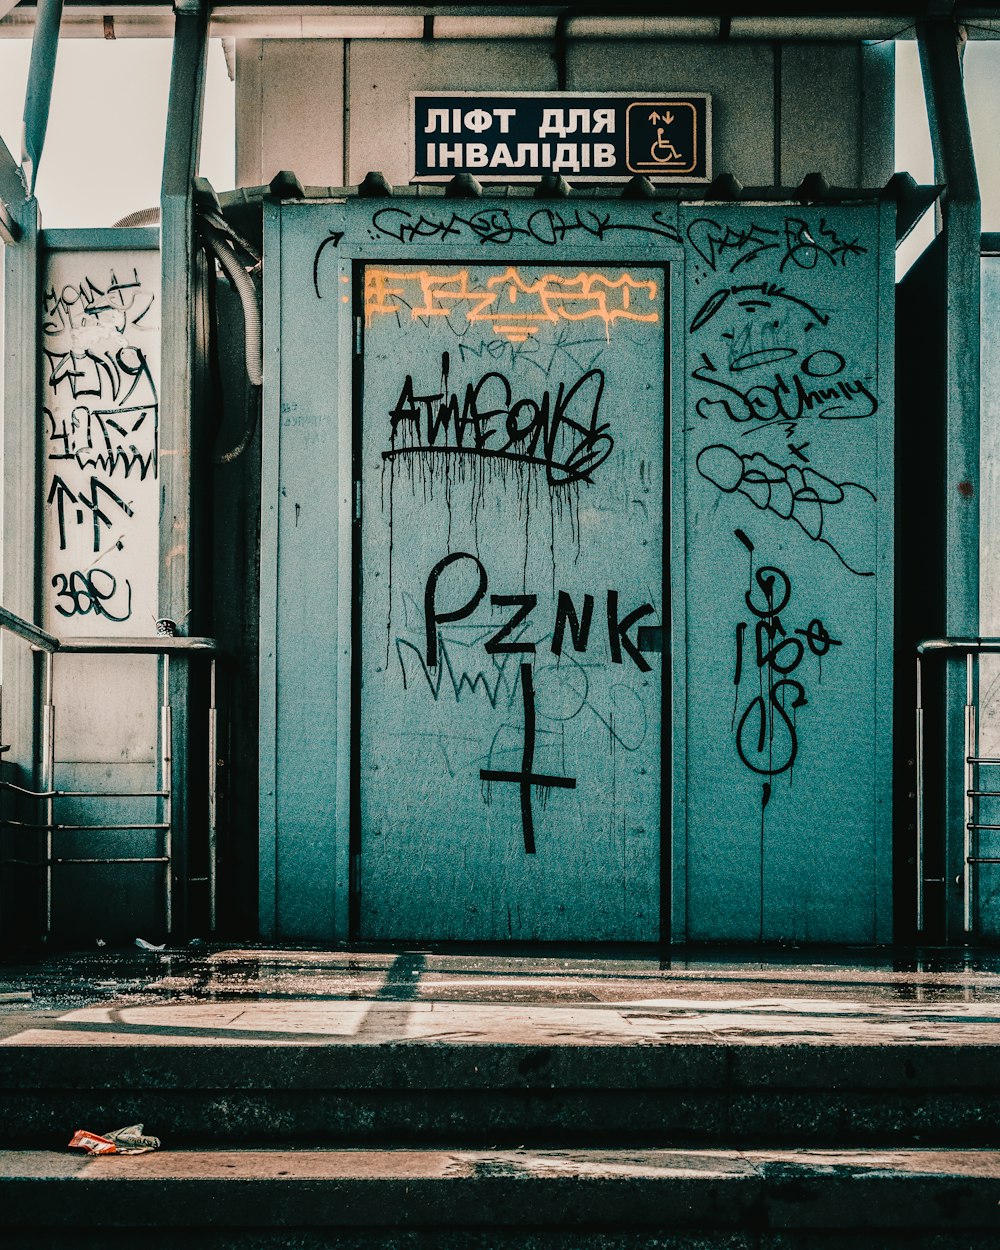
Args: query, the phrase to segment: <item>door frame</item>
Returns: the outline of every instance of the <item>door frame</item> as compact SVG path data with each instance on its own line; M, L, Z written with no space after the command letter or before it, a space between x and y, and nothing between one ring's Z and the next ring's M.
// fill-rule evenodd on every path
M683 350L674 350L673 331L684 289L677 270L678 258L627 256L618 252L595 257L580 251L556 258L544 253L510 256L433 253L429 255L368 254L351 256L350 292L353 322L351 418L351 497L354 502L351 527L350 744L350 883L348 941L360 940L362 825L361 788L361 704L363 601L362 539L365 507L362 492L362 425L364 418L365 268L382 264L501 267L506 266L571 269L590 263L605 269L630 267L656 271L662 284L664 319L663 329L662 462L663 468L660 601L661 634L660 671L660 831L658 853L659 946L667 946L675 939L673 926L677 884L673 864L675 806L673 760L677 746L674 656L685 652L672 646L677 609L683 610L683 577L677 586L671 555L676 516L672 509L679 485L683 488L683 456L678 456L679 475L671 452L675 423L672 403L680 387L672 369L683 364ZM683 496L679 515L683 518Z
M669 495L663 622L669 626L670 676L663 683L663 747L670 755L661 790L661 925L664 941L683 941L686 921L686 697L684 375L685 244L681 228L682 202L671 199L577 198L549 201L515 195L461 200L400 190L389 197L270 201L264 204L264 304L265 370L262 430L259 825L259 916L261 937L340 943L352 937L351 890L354 783L354 484L355 348L358 301L355 267L363 262L456 264L471 259L513 264L645 265L667 269L665 459L665 488ZM315 467L318 458L329 468L317 501Z

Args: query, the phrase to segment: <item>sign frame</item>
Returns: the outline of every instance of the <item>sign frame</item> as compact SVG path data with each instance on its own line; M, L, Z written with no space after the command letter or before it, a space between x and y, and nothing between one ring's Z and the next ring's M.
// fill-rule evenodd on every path
M453 90L411 91L408 131L408 159L409 185L445 185L460 173L473 174L479 181L490 184L535 184L543 174L563 173L571 183L623 185L636 176L647 176L654 184L673 185L709 185L713 177L712 92L678 89L667 92L606 92L498 91L494 92ZM552 169L521 175L511 170L495 171L462 165L436 174L417 174L416 104L419 98L478 101L482 106L499 101L514 99L548 100L566 110L581 101L631 101L631 105L647 107L668 104L695 106L690 102L702 101L704 105L704 173L699 175L683 172L666 174L629 166L628 131L621 140L621 151L628 171L605 175L591 169L572 171ZM566 141L555 137L552 144ZM694 160L695 169L699 164L696 153ZM698 127L696 110L695 133Z

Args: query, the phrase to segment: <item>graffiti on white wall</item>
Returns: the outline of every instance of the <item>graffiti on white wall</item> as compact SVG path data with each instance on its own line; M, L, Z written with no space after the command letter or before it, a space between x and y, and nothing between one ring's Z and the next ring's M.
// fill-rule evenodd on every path
M62 635L86 635L150 633L157 614L159 479L159 269L157 252L70 252L50 254L45 272L41 313L41 404L43 479L43 621L47 627Z

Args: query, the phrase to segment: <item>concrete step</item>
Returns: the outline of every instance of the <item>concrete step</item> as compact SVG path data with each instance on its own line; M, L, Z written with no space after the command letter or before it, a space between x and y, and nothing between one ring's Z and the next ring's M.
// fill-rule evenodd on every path
M624 965L442 956L293 952L234 962L222 951L195 961L152 954L148 972L123 984L98 962L80 981L74 960L60 960L49 981L44 967L22 992L36 997L0 1009L0 1146L62 1148L75 1128L103 1131L141 1120L172 1148L236 1145L538 1147L1000 1146L1000 983L994 973L866 973L834 967L825 981L813 965L735 982L719 971L684 975L644 964Z
M660 1039L654 1043L533 1044L525 1041L423 1040L368 1043L351 1039L273 1042L264 1034L234 1042L212 1036L192 1043L190 1023L155 1040L120 1029L101 1038L69 1029L29 1031L0 1045L0 1145L61 1147L77 1127L99 1132L137 1121L174 1146L276 1143L487 1146L592 1144L703 1145L1000 1145L1000 1045L751 1040Z
M168 1150L136 1157L79 1157L66 1152L0 1151L0 1210L13 1246L88 1249L131 1235L147 1250L171 1247L334 1247L374 1250L533 1250L623 1250L628 1246L664 1250L817 1250L925 1247L937 1250L994 1250L1000 1242L1000 1158L995 1152L949 1151L518 1150L514 1151L373 1150Z

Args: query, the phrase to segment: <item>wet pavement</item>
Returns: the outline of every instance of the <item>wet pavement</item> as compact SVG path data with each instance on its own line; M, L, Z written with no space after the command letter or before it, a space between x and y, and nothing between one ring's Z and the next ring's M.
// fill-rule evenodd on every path
M918 949L673 951L667 961L656 950L537 952L432 950L423 948L330 950L199 944L161 951L134 948L53 954L40 960L0 963L0 1037L9 1044L216 1041L322 1043L401 1040L585 1044L733 1039L995 1044L1000 1037L1000 951Z

